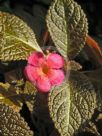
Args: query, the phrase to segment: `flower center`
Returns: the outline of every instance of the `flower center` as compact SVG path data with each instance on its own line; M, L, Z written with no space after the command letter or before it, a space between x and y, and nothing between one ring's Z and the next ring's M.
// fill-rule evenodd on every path
M42 69L43 73L46 74L48 73L49 69L47 65L44 65Z

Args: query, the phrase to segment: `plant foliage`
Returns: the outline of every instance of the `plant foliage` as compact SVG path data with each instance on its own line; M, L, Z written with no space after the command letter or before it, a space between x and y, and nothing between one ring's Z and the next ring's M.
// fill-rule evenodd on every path
M17 16L12 13L0 11L0 135L5 136L42 136L73 136L79 134L83 127L87 128L90 122L96 129L98 120L102 120L101 117L97 119L98 114L102 113L102 97L101 93L100 93L102 89L101 84L101 78L100 74L102 70L102 68L93 72L83 72L82 66L77 62L74 59L82 50L85 44L88 33L88 24L86 16L80 5L73 0L37 0L38 3L42 3L46 8L44 11L44 15L41 19L38 14L34 13L38 19L34 22L38 21L40 25L42 22L46 22L47 27L39 26L39 36L36 41L36 35L34 31L29 27L27 23ZM48 53L48 48L50 53L52 51L50 48L52 44L55 51L63 56L65 61L65 67L63 68L66 75L65 81L61 84L52 88L49 93L43 93L39 92L35 86L26 79L23 72L25 66L27 62L26 59L32 52L39 51L44 53ZM33 126L28 127L26 121L30 122L29 125L32 121ZM49 32L49 35L42 36L40 33ZM89 127L90 132L95 133L94 129L91 130L93 127ZM37 40L44 45L42 46L40 46L37 41ZM100 129L99 128L98 136L101 135ZM20 75L19 80L15 74ZM35 5L35 10L40 4ZM29 129L34 128L34 133ZM31 118L27 116L28 114L27 109ZM19 72L17 69L19 62ZM14 67L10 67L12 63ZM25 120L20 116L24 116ZM46 18L44 17L46 12ZM12 73L12 69L15 71ZM34 24L35 28L37 26ZM42 42L44 39L44 44ZM26 108L23 107L26 105ZM96 110L98 111L96 114ZM13 11L10 9L11 12ZM39 10L40 13L40 7Z

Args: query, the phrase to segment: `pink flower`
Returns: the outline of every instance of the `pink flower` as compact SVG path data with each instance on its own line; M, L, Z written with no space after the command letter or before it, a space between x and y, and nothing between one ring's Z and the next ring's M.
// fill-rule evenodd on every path
M52 86L61 84L63 82L64 78L64 74L63 70L60 69L62 68L64 64L64 60L59 54L53 53L49 54L48 56L44 56L42 53L38 52L34 52L31 56L29 56L28 60L28 64L25 68L24 72L26 76L28 79L29 80L37 87L39 91L44 92L48 92L51 88Z

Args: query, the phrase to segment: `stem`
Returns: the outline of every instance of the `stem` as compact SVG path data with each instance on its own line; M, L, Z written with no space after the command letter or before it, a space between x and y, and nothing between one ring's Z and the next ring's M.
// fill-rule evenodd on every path
M97 68L102 67L102 52L100 48L98 43L92 38L89 36L87 36L86 42L88 46L85 46L85 50L87 54L91 61L92 60L96 65L96 67L99 67Z
M100 56L102 56L102 52L100 48L98 43L91 37L88 35L86 41L86 43L90 46L95 49L96 52L100 54Z
M49 37L49 32L47 31L45 31L43 38L42 46L46 45L47 41L48 43Z

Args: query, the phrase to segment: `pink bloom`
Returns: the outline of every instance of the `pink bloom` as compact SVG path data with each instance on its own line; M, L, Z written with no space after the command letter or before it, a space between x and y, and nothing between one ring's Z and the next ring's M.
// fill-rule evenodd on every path
M28 61L28 65L26 66L24 71L26 76L28 79L29 80L40 90L38 91L44 92L48 92L51 88L52 86L61 84L63 82L64 78L64 74L63 70L60 69L62 68L64 64L64 60L59 54L53 53L49 54L48 56L44 56L42 53L38 52L34 52L30 57L29 55Z

